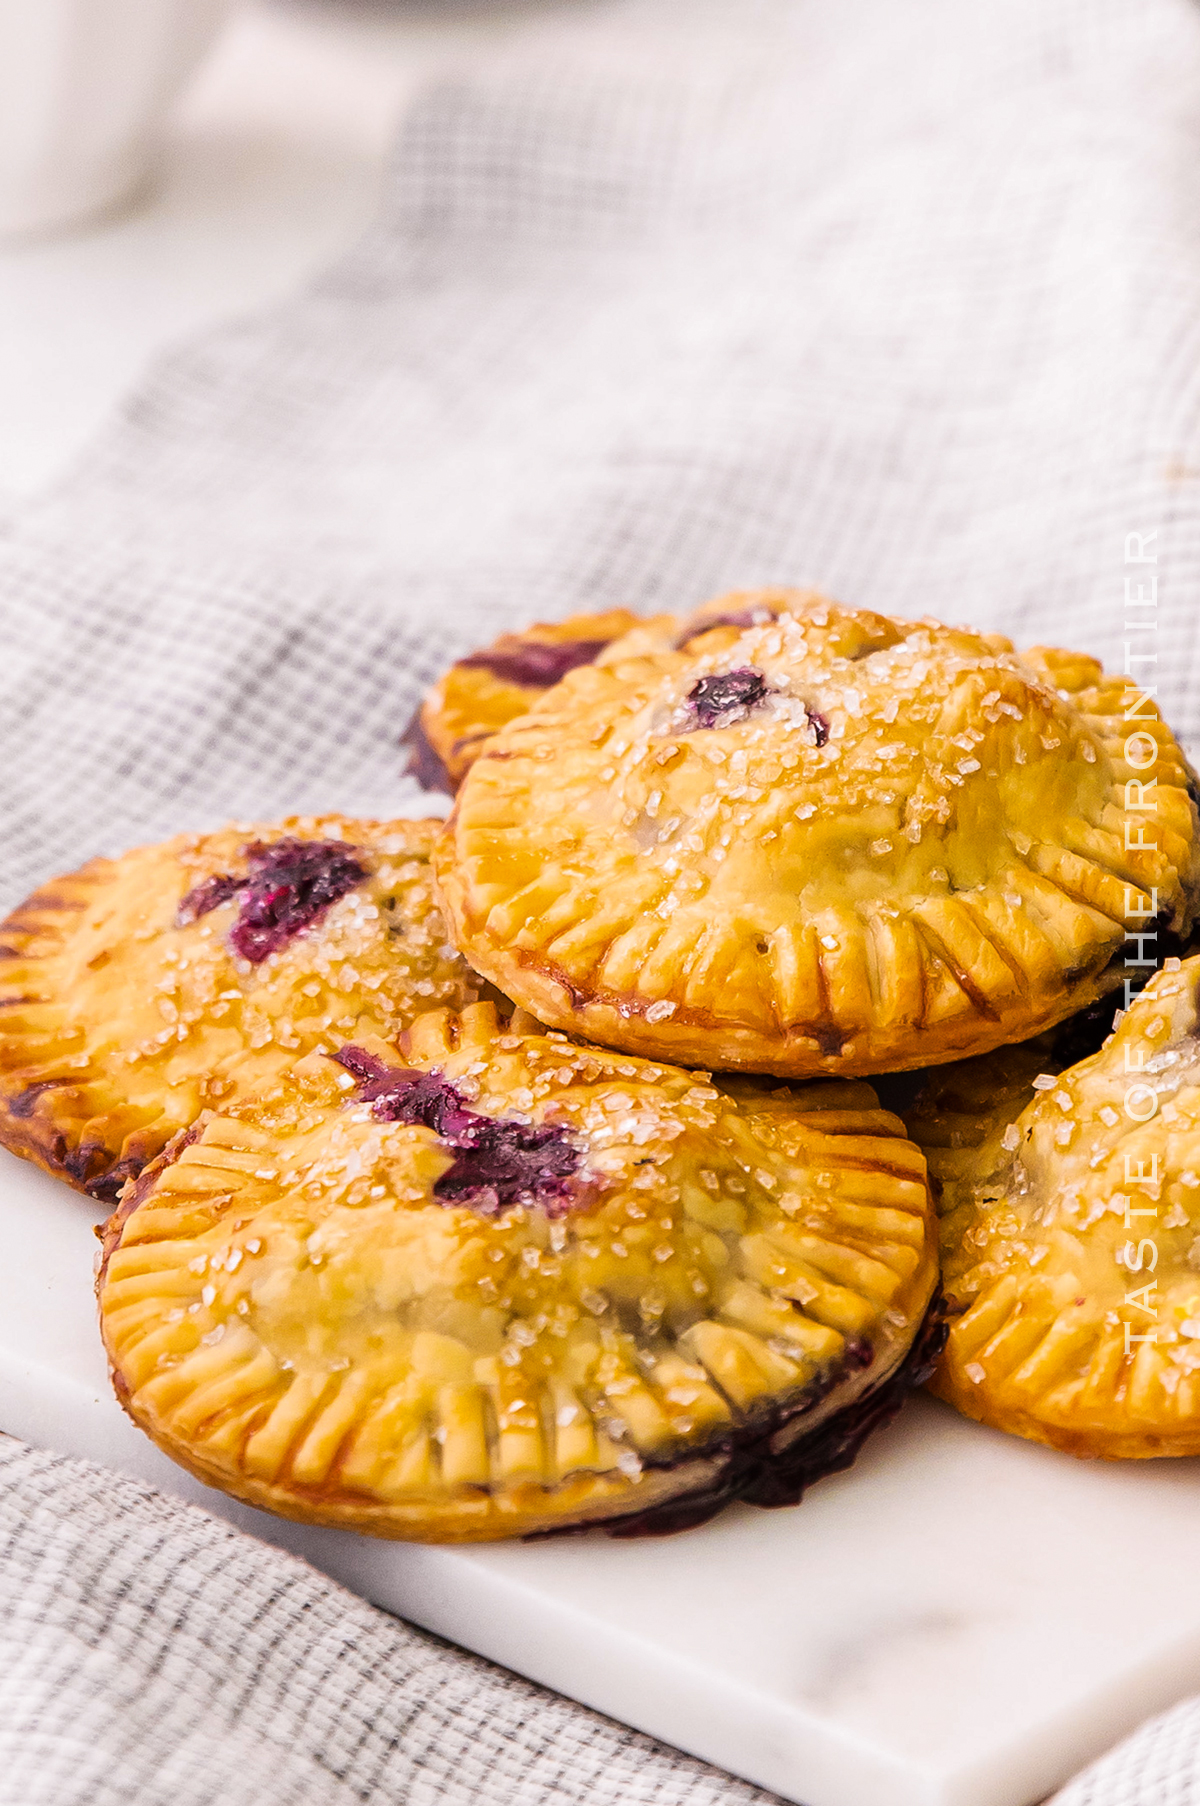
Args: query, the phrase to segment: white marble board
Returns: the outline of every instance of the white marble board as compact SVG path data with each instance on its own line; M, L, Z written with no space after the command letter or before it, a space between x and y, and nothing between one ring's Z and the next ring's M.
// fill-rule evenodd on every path
M1200 1687L1200 1567L1194 1558L1200 1463L1085 1464L969 1425L939 1403L919 1397L871 1444L852 1472L821 1482L795 1511L732 1510L711 1525L675 1538L627 1543L601 1537L456 1550L401 1545L287 1524L226 1500L175 1468L130 1425L110 1394L92 1310L95 1211L84 1199L0 1150L0 1428L49 1448L99 1459L189 1499L300 1555L365 1597L452 1640L808 1806L1028 1806L1152 1711Z

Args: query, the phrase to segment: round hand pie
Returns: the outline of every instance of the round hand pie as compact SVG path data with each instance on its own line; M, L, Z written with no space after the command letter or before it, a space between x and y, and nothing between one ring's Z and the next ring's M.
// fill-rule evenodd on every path
M678 1529L708 1518L735 1496L768 1506L795 1502L810 1480L848 1464L864 1437L929 1369L939 1341L933 1220L922 1157L865 1084L769 1091L747 1081L719 1089L703 1074L649 1064L553 1035L505 1032L490 1003L422 1016L395 1047L368 1037L306 1060L234 1114L201 1118L129 1189L108 1228L98 1292L103 1332L122 1402L161 1447L205 1481L285 1515L414 1540L480 1540L605 1523L624 1533Z
M647 1055L797 1077L922 1067L1028 1036L1083 1007L1112 984L1129 917L1182 935L1195 915L1200 867L1189 769L1170 733L1155 715L1122 720L1123 678L1106 679L1094 661L1044 649L1017 656L1002 638L891 619L799 595L787 613L771 591L764 623L699 625L680 646L579 669L487 744L466 780L437 852L438 879L461 947L478 969L547 1024ZM725 612L743 617L754 598L728 598Z
M1169 962L1135 1001L1101 1051L1061 1071L1047 1044L1007 1049L938 1073L907 1115L910 1132L926 1150L941 1215L943 1273L953 1324L933 1389L975 1419L1082 1456L1139 1457L1200 1454L1200 1041L1197 1037L1200 958Z
M580 614L556 624L537 624L519 633L504 633L490 646L456 662L427 695L401 739L410 749L408 770L424 787L454 793L489 736L524 712L571 669L597 660L611 643L642 624L641 617L621 608L598 614Z
M429 858L436 822L375 822L326 817L229 828L99 860L47 884L0 925L0 1143L100 1198L108 1199L206 1105L240 1094L332 1037L334 1045L362 1029L393 1036L431 1005L473 1001L479 985L451 946L433 895Z

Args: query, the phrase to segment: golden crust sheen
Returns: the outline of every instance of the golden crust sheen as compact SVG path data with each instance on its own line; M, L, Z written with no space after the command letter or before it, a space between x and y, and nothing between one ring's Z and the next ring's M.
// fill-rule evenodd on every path
M907 1116L910 1133L925 1148L939 1205L944 1284L952 1314L948 1344L931 1388L974 1419L1081 1456L1142 1457L1200 1454L1200 1045L1197 1015L1200 957L1155 976L1100 1052L1061 1072L1038 1046L1012 1048L939 1072Z
M115 860L99 859L42 887L0 925L0 1143L80 1188L109 1198L203 1108L243 1094L328 1038L366 1031L393 1036L432 1004L462 1005L479 995L473 975L447 942L445 924L434 898L429 858L437 822L362 822L332 816L295 818L273 825L247 824L137 849ZM344 841L353 847L368 876L277 952L255 966L233 954L227 938L238 907L236 898L183 926L177 920L181 900L207 878L246 871L245 847L284 839Z
M460 946L480 971L547 1023L646 1055L802 1077L894 1070L938 1063L1036 1033L1108 989L1127 915L1158 909L1178 933L1191 927L1200 872L1188 768L1171 734L1147 704L1137 721L1139 770L1124 763L1123 678L1106 678L1095 661L1043 648L1018 656L1004 639L847 609L816 597L768 591L766 624L713 626L676 647L577 670L487 745L464 785L437 853L438 878ZM702 679L761 672L765 696L725 724L698 726L693 698ZM1126 785L1154 779L1157 814L1126 808ZM738 595L723 604L734 615L758 598Z
M454 793L486 740L507 723L523 713L552 685L537 676L536 652L538 648L563 649L578 643L588 657L602 655L600 650L638 626L640 618L628 610L616 609L597 614L579 614L557 623L538 623L518 633L505 633L485 649L455 663L425 696L412 731L414 739L422 736L433 762L421 747L414 755L410 767L428 784L436 783ZM434 760L442 769L435 778Z
M528 1199L494 1212L434 1196L455 1155L425 1123L379 1119L336 1061L314 1053L235 1113L206 1116L130 1189L108 1227L98 1290L103 1335L124 1406L163 1449L208 1483L287 1516L414 1540L479 1541L631 1515L704 1486L723 1438L781 1402L796 1400L796 1430L822 1421L900 1365L937 1284L933 1221L923 1158L866 1085L824 1085L773 1093L745 1081L723 1091L704 1074L657 1066L551 1035L505 1032L489 1003L422 1016L395 1049L371 1042L369 1056L448 1080L479 1114L558 1128L581 1153L575 1192L562 1209Z

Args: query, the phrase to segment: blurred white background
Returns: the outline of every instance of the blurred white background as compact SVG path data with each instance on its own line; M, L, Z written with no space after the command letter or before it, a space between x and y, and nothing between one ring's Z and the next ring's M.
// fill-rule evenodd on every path
M0 501L29 496L64 470L154 354L207 325L281 297L347 245L372 216L386 155L406 100L444 57L496 40L529 18L529 0L413 0L245 0L174 113L157 181L147 200L125 216L70 235L0 248Z

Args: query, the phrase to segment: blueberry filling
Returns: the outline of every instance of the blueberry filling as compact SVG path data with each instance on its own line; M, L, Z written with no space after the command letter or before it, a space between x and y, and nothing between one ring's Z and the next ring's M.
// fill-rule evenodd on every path
M725 613L689 624L675 641L675 649L680 649L693 638L722 627L732 627L742 630L765 624L774 618L770 610L761 606L751 606L739 611Z
M7 1108L12 1116L18 1118L27 1118L33 1114L37 1101L46 1092L59 1088L70 1083L69 1079L58 1078L38 1082L28 1086L8 1100Z
M451 1168L434 1184L434 1195L452 1202L480 1202L494 1199L494 1207L506 1207L527 1196L546 1204L565 1201L570 1195L569 1180L579 1166L580 1155L558 1128L502 1119L490 1120L474 1132L472 1143L458 1152Z
M235 950L252 963L259 963L316 920L334 903L367 877L367 870L342 842L309 842L286 839L270 845L256 844L246 850L250 866L249 882L242 895L238 916L230 937Z
M1143 990L1169 957L1186 957L1187 945L1169 926L1169 912L1162 911L1140 928L1129 930L1125 940L1134 940L1139 957L1148 946L1153 948L1154 964L1145 966L1127 965L1123 948L1111 963L1109 969L1126 973L1126 985L1119 984L1084 1009L1067 1018L1052 1031L1052 1057L1062 1070L1098 1052L1114 1029L1116 1014Z
M273 843L251 843L242 849L249 865L245 876L222 874L203 881L183 898L176 917L179 925L187 925L236 896L240 899L238 914L229 938L236 953L256 965L320 918L329 907L368 876L353 849L340 842L304 841L286 838Z
M438 1073L392 1067L352 1043L339 1050L333 1057L356 1078L358 1100L372 1104L372 1114L380 1120L426 1126L453 1145L459 1145L482 1118L468 1107L461 1094Z
M244 887L248 879L231 874L217 874L203 881L187 894L179 906L177 920L179 925L187 925L226 903Z
M358 1080L357 1095L380 1120L428 1126L456 1152L452 1166L434 1183L434 1196L448 1203L468 1203L488 1214L527 1198L549 1206L562 1205L571 1195L570 1180L580 1165L580 1153L559 1127L489 1117L471 1109L459 1091L438 1073L392 1068L361 1048L348 1044L333 1057Z
M830 724L826 717L805 703L805 712L808 722L814 733L815 743L818 748L823 747L828 741L830 729Z
M525 687L549 688L558 683L570 670L592 663L609 642L605 639L593 640L570 640L553 643L530 641L515 650L487 649L472 654L458 662L459 668L485 669L501 680Z
M893 1419L911 1392L930 1378L947 1337L946 1308L939 1295L931 1304L907 1355L890 1375L780 1449L780 1431L817 1408L836 1385L871 1362L871 1350L862 1343L849 1345L842 1359L794 1397L780 1401L704 1446L646 1463L653 1467L675 1468L690 1462L709 1471L699 1490L622 1517L538 1533L524 1539L530 1541L581 1534L597 1528L616 1538L669 1535L709 1521L735 1499L769 1509L796 1505L814 1482L851 1466L867 1437Z
M428 738L421 720L421 711L418 707L400 738L399 745L409 752L403 774L414 778L423 789L442 791L453 797L456 787L444 762Z
M500 679L523 687L548 688L558 683L568 671L592 662L611 641L599 639L566 641L553 644L530 642L516 650L484 649L458 661L457 668L486 669ZM421 709L419 705L401 736L399 744L409 752L404 775L413 777L423 788L454 795L457 787L443 760L430 741L421 720Z
M1122 993L1118 988L1065 1020L1052 1032L1051 1058L1057 1069L1064 1070L1099 1051L1113 1030L1116 1011L1122 1006Z
M741 719L763 699L767 692L766 680L761 672L752 667L742 667L727 673L702 677L692 687L687 698L697 726L708 729L727 726Z
M106 1171L91 1177L83 1176L84 1189L97 1201L114 1204L118 1201L120 1193L127 1181L137 1177L144 1163L136 1159L129 1159L118 1163Z

